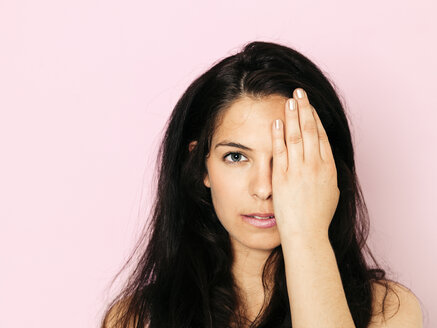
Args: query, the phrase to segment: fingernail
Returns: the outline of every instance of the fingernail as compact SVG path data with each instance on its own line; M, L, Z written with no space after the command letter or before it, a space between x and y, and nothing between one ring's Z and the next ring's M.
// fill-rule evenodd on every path
M279 130L280 128L280 121L281 120L277 119L275 121L275 129Z
M289 110L291 110L291 111L296 109L296 103L295 99L291 98L289 100Z
M298 88L296 92L297 92L297 97L301 99L302 98L304 97L304 93L303 89Z

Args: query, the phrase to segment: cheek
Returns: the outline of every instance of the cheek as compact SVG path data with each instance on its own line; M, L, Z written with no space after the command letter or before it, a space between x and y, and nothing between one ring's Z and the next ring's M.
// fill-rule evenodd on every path
M244 174L241 168L235 167L229 167L229 164L222 163L215 161L211 163L208 169L208 174L212 190L218 195L222 195L240 193L244 187L244 181L246 180L243 175Z
M225 168L220 170L211 171L209 175L211 186L211 196L215 210L221 221L231 220L235 220L235 218L240 212L244 210L244 206L245 202L243 198L245 194L244 189L243 180L241 174L238 176L229 173L230 169Z

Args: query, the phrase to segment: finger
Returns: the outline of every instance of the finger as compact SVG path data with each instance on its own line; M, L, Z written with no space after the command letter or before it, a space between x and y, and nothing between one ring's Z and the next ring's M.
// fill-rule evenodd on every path
M286 137L286 146L288 151L289 165L298 165L303 162L304 158L303 151L303 143L301 131L299 123L299 115L297 102L294 98L290 98L286 103L285 115L286 121L285 131Z
M297 97L299 116L299 120L303 141L304 156L304 161L308 162L312 162L321 159L320 154L320 149L316 122L312 113L312 107L309 102L306 92L303 89L299 88L294 90L294 97Z
M315 118L318 130L320 149L320 154L323 161L334 161L334 159L332 151L327 134L323 126L318 114L316 110L314 108L313 112L314 118Z
M283 122L279 119L272 122L272 141L273 163L273 172L277 172L282 173L286 172L288 165L287 150L286 145L284 141L284 128Z

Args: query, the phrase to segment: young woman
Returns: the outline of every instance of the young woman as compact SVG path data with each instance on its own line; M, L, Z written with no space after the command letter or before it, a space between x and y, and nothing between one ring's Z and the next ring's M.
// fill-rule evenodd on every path
M345 328L420 327L422 321L420 304L412 292L400 284L386 278L366 244L369 225L368 215L355 170L354 153L347 117L337 94L330 82L315 64L298 52L283 45L265 42L251 42L242 51L220 61L193 82L178 101L170 117L159 152L157 193L148 230L140 241L146 241L135 268L124 288L108 307L102 322L102 327L178 327L341 327ZM364 260L366 251L376 265L372 266Z

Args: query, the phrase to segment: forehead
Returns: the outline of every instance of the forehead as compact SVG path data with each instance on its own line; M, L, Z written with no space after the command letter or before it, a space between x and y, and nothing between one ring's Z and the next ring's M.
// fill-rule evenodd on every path
M215 131L213 138L213 142L219 142L223 138L229 138L233 137L248 140L248 136L271 135L271 124L276 119L281 119L284 123L285 119L285 105L287 98L280 95L271 95L258 99L251 98L246 96L241 98L236 101L227 109L223 113Z

